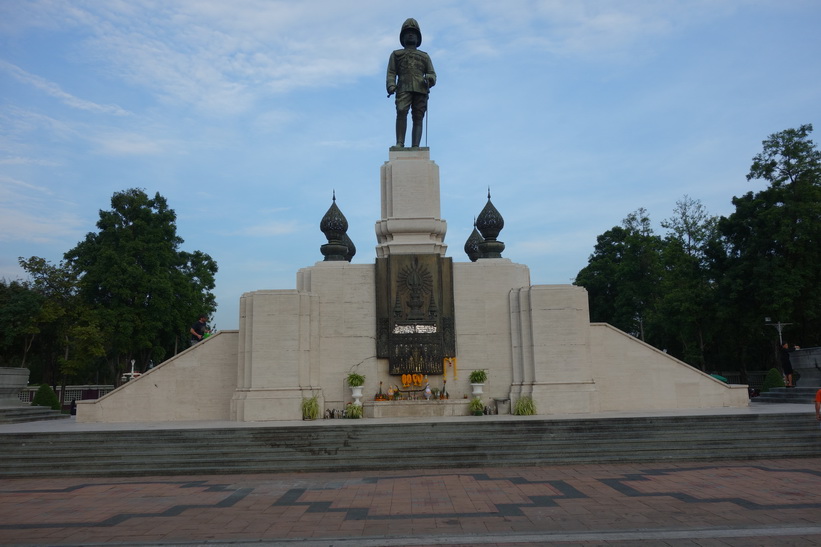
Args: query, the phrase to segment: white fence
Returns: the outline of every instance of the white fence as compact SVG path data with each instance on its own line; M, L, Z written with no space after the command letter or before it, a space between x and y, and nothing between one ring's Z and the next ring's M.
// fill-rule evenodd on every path
M72 399L77 401L84 400L97 399L114 390L116 386L108 385L71 385L73 386L66 386L65 398L61 397L62 386L57 386L56 393L59 399L63 401L64 406L70 405ZM28 386L21 391L18 398L25 403L30 403L40 386Z

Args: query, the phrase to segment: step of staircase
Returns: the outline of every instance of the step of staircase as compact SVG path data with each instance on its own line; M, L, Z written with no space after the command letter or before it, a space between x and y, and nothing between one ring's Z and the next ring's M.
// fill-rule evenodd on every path
M17 407L0 407L0 424L19 423L46 420L56 420L69 418L69 415L52 409L48 407L38 406L21 406Z
M48 432L0 434L1 477L198 475L203 474L297 472L349 470L394 470L428 468L492 467L620 462L701 461L728 459L757 459L818 456L821 451L821 431L811 412L776 414L552 420L546 419L494 420L489 417L476 417L464 421L379 423L374 420L328 420L302 427L280 426L241 428Z
M759 404L778 403L814 404L816 393L821 387L795 387L793 388L779 387L774 388L751 399L751 403Z

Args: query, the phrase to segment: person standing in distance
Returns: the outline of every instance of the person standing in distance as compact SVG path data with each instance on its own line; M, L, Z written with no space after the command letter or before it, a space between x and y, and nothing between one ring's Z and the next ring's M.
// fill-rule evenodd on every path
M389 58L386 84L388 97L396 93L395 101L397 114L396 123L396 147L403 148L407 129L407 114L411 110L412 126L412 147L420 147L423 130L423 121L427 108L429 90L436 84L436 75L430 58L427 53L416 49L421 45L422 37L420 27L415 19L409 18L404 23L400 32L400 42L404 49L395 50Z
M791 348L788 342L784 342L779 350L779 359L786 382L786 387L794 387L793 376L794 372L791 363L790 352L800 348L797 346Z
M203 315L200 315L197 322L193 324L190 330L191 337L190 338L190 345L192 346L202 340L207 332L210 332L207 326L207 316Z

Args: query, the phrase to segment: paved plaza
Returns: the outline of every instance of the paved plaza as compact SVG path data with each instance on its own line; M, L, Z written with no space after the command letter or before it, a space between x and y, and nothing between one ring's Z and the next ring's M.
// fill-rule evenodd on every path
M455 469L384 472L361 472L125 478L8 479L0 481L0 542L4 545L84 545L107 544L143 545L296 544L311 546L470 545L808 545L821 545L821 458L810 459L674 463Z

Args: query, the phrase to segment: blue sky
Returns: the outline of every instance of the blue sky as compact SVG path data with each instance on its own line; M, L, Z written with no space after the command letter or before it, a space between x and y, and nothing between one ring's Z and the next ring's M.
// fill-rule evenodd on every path
M238 0L0 0L0 278L23 278L16 257L40 256L56 263L91 230L114 192L135 187L162 194L176 212L183 251L203 250L218 262L216 328L238 328L238 300L245 291L294 288L297 269L322 261L319 223L335 192L358 252L353 263L374 263L375 225L380 213L379 170L393 141L394 107L384 90L386 64L405 18L417 18L439 79L431 94L427 143L441 173L442 216L448 223L448 256L466 262L463 246L491 187L493 203L505 218L503 257L530 266L532 284L568 284L586 264L597 237L640 207L647 208L656 227L685 195L701 201L712 215L730 215L732 197L766 187L744 177L767 135L806 123L818 124L821 107L821 4L817 0L473 1L300 0L296 1Z

